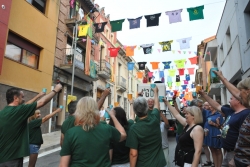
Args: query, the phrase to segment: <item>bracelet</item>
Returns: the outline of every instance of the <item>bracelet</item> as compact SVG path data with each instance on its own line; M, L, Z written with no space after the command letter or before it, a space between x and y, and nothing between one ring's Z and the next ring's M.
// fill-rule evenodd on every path
M57 93L59 92L56 92L53 88L52 92Z

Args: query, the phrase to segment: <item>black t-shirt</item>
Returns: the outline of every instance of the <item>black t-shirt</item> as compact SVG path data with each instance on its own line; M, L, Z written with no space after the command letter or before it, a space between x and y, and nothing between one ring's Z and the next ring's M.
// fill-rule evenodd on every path
M104 31L104 28L107 23L108 22L105 22L101 23L95 23L94 25L96 34L97 33L99 33Z
M153 44L144 44L139 47L142 47L143 48L144 54L151 54L152 52L152 46L155 44L151 43Z
M176 82L180 82L180 76L178 75L176 75Z
M147 19L147 27L154 26L158 26L159 24L159 18L161 15L161 13L157 13L159 14L147 15L143 16Z
M138 62L139 68L139 70L145 70L145 64L147 64L147 62Z

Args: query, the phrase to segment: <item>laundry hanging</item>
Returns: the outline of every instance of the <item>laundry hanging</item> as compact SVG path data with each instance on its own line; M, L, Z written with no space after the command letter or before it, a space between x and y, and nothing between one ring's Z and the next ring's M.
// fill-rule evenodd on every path
M104 28L107 23L108 22L104 22L100 23L95 23L94 25L95 29L95 33L100 33L104 31Z
M161 13L156 13L158 14L147 15L143 16L146 18L147 22L147 27L156 26L160 25L159 24L159 18L161 15Z
M110 57L117 57L118 53L118 51L121 49L119 48L108 48L108 49L110 52Z
M174 61L178 69L179 68L184 68L185 66L186 59L179 59L181 60L176 60Z
M186 49L190 48L190 41L192 38L193 37L190 37L186 38L178 39L175 41L179 42L180 47L181 51L182 49Z
M169 76L174 77L176 72L176 70L174 69L170 69L168 70Z
M148 77L152 77L153 73L154 72L148 72Z
M169 22L170 24L180 22L182 21L181 16L182 9L178 9L180 10L166 11L165 14L169 16Z
M200 19L204 19L203 13L204 5L200 6L199 6L192 8L187 8L187 12L189 13L189 20L191 21Z
M166 61L168 62L162 62L164 65L164 69L170 69L170 67L171 61Z
M148 63L146 62L138 62L139 70L145 70L145 65Z
M123 30L122 29L122 25L125 19L119 19L121 20L110 21L111 26L112 30L112 32L115 32Z
M128 70L133 70L134 66L135 63L131 62L128 62L127 64Z
M185 77L186 81L190 81L190 75L189 74L185 74Z
M167 77L167 82L172 82L172 77L170 76Z
M90 25L88 24L86 25L82 25L78 26L78 31L79 29L78 33L78 37L85 36L87 35L88 31Z
M188 81L186 80L183 81L185 85L188 85Z
M162 52L171 51L171 43L174 41L172 40L168 41L159 42L159 43L162 47Z
M160 62L150 62L151 66L152 64L152 69L158 69L158 66Z
M176 75L176 82L180 82L180 76L178 75Z
M136 46L127 46L125 47L126 55L127 56L134 56L134 48L135 50Z
M143 78L143 72L137 72L137 78L141 78L139 79Z
M141 17L139 17L135 19L127 19L129 22L130 27L129 28L131 29L140 28L140 20L142 19L142 15Z
M154 44L152 43L150 44L144 44L139 47L142 47L143 48L144 54L151 54L152 52L152 46L154 46Z
M194 69L196 68L187 68L188 71L190 75L194 74Z
M180 72L179 73L180 76L184 75L184 70L186 69L182 68L177 70Z
M191 64L197 64L197 60L198 56L194 56L196 57L188 58L189 59Z
M160 71L159 73L159 77L162 78L164 77L164 71Z

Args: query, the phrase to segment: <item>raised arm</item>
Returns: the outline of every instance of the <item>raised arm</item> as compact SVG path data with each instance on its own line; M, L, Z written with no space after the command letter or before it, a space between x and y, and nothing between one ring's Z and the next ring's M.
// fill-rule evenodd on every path
M239 90L224 77L221 71L213 71L219 78L231 94L237 98L239 100L241 100L240 95L240 90Z
M186 124L186 119L182 117L178 111L170 104L166 98L163 99L163 100L165 104L165 106L166 104L169 110L180 123L184 126L186 126L187 122Z
M213 108L220 112L221 112L221 107L222 107L218 102L214 100L210 97L202 90L200 90L199 93Z
M190 134L192 138L193 138L195 151L192 164L192 167L197 167L199 163L200 159L201 152L202 150L203 140L204 132L202 127L201 126L197 126L192 130L191 134Z
M52 117L57 113L61 112L62 110L63 109L59 108L57 109L51 113L42 118L42 123L46 122L48 120Z
M110 88L106 88L108 89L105 89L101 97L97 103L98 105L98 109L100 110L103 105L104 102L107 96L111 93L111 89Z
M108 113L112 119L115 127L115 128L120 132L121 136L119 143L120 142L125 140L127 136L126 132L119 122L115 116L114 111L114 109L113 109L109 111L108 112Z
M51 92L44 96L40 99L37 101L37 107L36 107L37 109L40 108L49 102L62 88L62 86L60 83L56 85L54 89L54 90L51 91Z
M45 95L45 93L44 92L40 92L40 93L35 96L35 97L30 100L24 103L26 104L30 104L36 101L41 97Z
M158 88L156 85L155 88L150 88L153 89L154 93L154 108L156 108L160 111L159 99L158 92Z
M135 120L135 114L133 108L133 98L132 100L128 100L130 104L130 118L128 119Z

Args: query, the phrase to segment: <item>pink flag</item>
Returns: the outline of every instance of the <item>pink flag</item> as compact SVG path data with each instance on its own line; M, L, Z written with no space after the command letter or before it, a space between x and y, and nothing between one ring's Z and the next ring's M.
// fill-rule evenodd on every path
M186 80L184 80L184 84L187 85L188 83L188 81Z
M153 76L153 72L148 72L148 77L152 77Z
M181 53L181 51L177 51L179 52L180 55Z
M74 8L74 0L71 0L70 3L71 8Z
M190 75L194 74L194 69L196 68L187 68L188 72Z
M191 54L191 51L189 51L189 54Z
M123 47L125 50L127 46L125 45L123 45Z
M161 52L161 49L158 49L159 53Z

